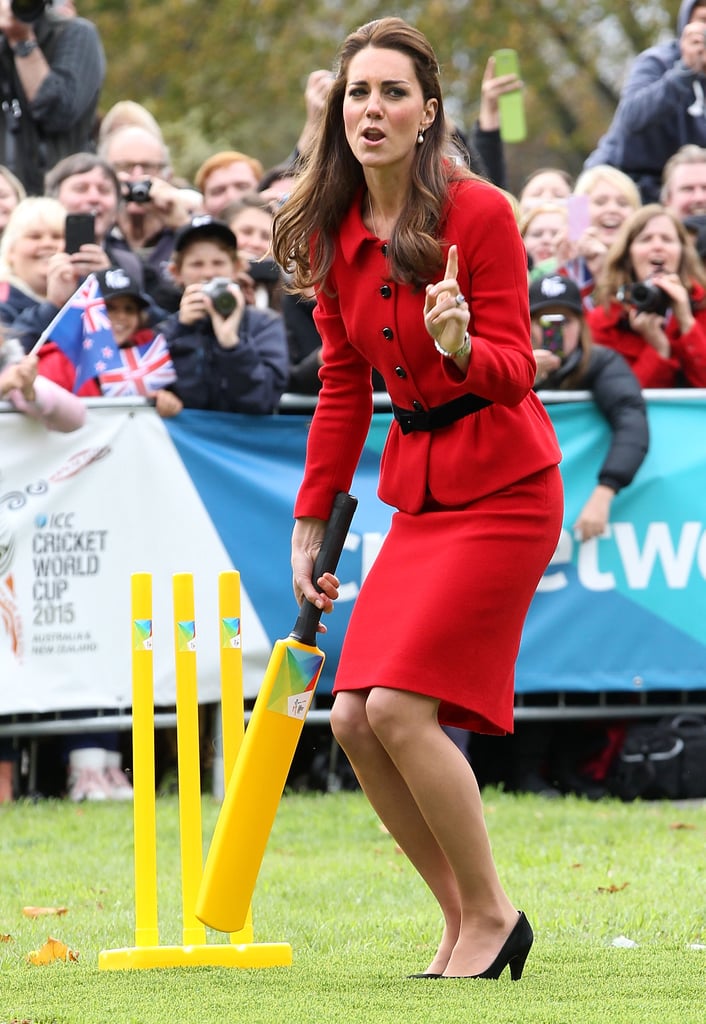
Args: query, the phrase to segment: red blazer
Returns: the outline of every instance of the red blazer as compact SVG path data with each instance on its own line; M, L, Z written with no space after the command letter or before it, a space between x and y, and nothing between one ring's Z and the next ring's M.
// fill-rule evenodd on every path
M499 190L480 180L467 180L453 184L441 228L444 248L455 242L459 252L459 285L470 304L472 349L468 374L462 375L453 361L438 354L423 324L424 291L390 281L382 245L363 224L359 195L343 220L326 289L321 290L314 316L323 344L322 386L309 437L305 474L295 506L295 515L328 519L335 492L349 489L368 432L372 410L371 365L381 372L393 403L407 409L428 409L470 392L494 403L440 430L404 434L393 420L382 456L379 493L382 500L407 512L419 512L428 494L447 506L465 504L559 462L561 456L551 422L533 390L535 362L530 342L526 255L510 205Z
M672 388L685 382L693 387L706 388L706 308L698 308L698 304L702 304L706 295L700 286L692 286L691 297L697 307L694 311L695 325L686 335L680 335L677 317L669 316L664 330L671 344L671 356L666 360L636 332L629 327L624 306L616 301L612 302L607 310L602 306L598 306L587 312L586 319L594 341L619 352L628 363L643 388Z

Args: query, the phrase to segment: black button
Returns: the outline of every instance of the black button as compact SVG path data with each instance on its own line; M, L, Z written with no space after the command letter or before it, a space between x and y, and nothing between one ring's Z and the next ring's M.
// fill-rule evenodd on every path
M404 368L400 366L396 366L394 371L398 377L402 378L406 378L407 374Z
M413 405L413 409L416 411L422 411L423 409L423 404L416 400L412 403Z
M388 253L388 246L386 243L381 246L381 250L382 254L386 257Z
M382 297L386 299L391 297L392 293L390 286L386 284L380 288L380 293Z
M383 327L382 332L383 336L389 341L394 338L394 333L390 327Z

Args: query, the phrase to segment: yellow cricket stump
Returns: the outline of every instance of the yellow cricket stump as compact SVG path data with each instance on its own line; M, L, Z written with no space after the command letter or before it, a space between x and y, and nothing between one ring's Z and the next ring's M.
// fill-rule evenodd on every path
M132 669L135 888L135 947L100 951L99 969L110 970L200 966L256 968L292 965L292 951L289 943L254 943L251 909L241 930L230 935L230 943L208 943L206 929L195 916L194 909L203 870L195 616L192 574L177 574L173 577L180 841L182 899L182 946L160 945L158 919L156 797L155 781L152 604L152 576L146 573L133 574L131 582L132 616ZM240 579L237 571L219 574L220 665L224 769L226 785L234 767L244 734L240 594Z

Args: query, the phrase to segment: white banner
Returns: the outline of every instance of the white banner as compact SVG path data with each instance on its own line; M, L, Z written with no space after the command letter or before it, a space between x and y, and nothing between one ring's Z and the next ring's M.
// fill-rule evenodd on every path
M162 422L151 407L90 406L85 427L68 435L50 432L28 418L14 413L0 413L0 714L131 706L130 576L135 572L153 573L155 704L167 707L175 702L172 573L187 572L194 575L199 700L219 700L219 626L217 602L218 572L234 567ZM246 694L255 695L269 655L270 645L244 591L242 605Z

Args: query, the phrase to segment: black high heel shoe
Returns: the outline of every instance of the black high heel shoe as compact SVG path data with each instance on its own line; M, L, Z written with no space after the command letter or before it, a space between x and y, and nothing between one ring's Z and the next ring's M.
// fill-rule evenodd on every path
M443 976L447 977L459 977L490 979L497 980L508 965L512 980L517 981L521 978L526 960L534 940L533 931L523 911L519 911L519 918L492 964L483 972L476 975L466 976Z

